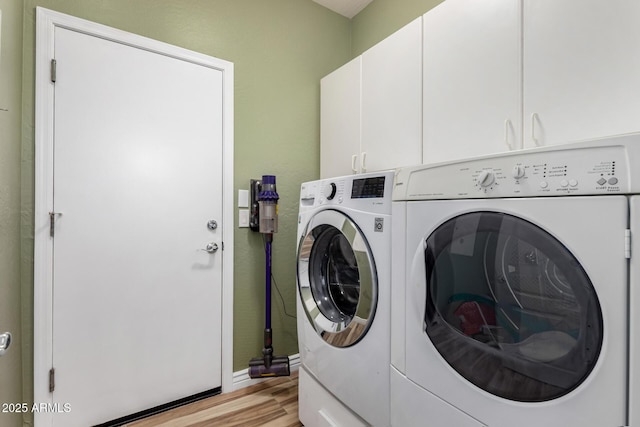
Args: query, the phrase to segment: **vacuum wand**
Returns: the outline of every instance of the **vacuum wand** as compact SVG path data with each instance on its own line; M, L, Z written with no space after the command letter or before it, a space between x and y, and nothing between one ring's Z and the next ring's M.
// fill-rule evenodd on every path
M275 176L271 175L263 175L261 185L261 190L258 195L259 211L259 232L264 234L265 246L265 321L263 357L251 359L249 363L249 377L254 378L285 376L290 376L290 362L287 356L274 357L273 353L272 338L271 315L271 266L273 233L277 233L278 221L278 213L277 202L279 197L276 191Z

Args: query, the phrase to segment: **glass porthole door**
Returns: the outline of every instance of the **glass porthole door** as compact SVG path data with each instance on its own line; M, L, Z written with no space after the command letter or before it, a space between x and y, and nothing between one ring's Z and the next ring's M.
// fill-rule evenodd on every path
M352 220L341 212L333 210L324 210L312 217L305 229L299 244L297 266L298 284L300 296L307 318L319 335L328 343L337 347L347 347L353 345L363 338L373 321L377 300L377 280L374 261L368 244L362 232Z
M588 276L572 253L553 236L537 226L516 216L495 212L473 212L455 217L440 225L425 241L426 283L425 332L437 350L450 366L469 382L496 396L520 402L538 402L551 400L569 393L588 377L598 359L603 338L603 319L596 292Z

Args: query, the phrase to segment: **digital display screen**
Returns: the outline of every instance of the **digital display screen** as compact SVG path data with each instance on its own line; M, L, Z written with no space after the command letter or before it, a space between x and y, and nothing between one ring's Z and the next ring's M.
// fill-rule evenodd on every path
M385 176L377 177L359 179L355 179L353 182L351 197L352 199L369 198L381 198L384 196L385 180Z

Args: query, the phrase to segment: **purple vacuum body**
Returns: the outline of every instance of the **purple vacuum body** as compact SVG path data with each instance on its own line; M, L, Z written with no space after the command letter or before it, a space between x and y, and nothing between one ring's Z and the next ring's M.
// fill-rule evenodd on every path
M278 215L277 202L279 197L276 191L275 176L265 174L262 178L261 190L258 197L259 209L259 231L265 235L265 285L266 290L265 309L265 322L263 356L251 359L249 363L249 377L256 378L290 376L290 362L288 356L273 356L271 318L271 247L273 239L273 233L277 232L278 222Z

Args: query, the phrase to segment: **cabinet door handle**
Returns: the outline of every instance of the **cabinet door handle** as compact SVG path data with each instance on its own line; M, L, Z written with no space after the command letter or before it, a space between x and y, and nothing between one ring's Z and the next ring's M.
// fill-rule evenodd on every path
M510 142L509 137L509 131L511 127L511 123L510 119L506 119L504 123L504 141L510 151L514 149L513 144Z
M355 153L353 156L352 154L351 165L352 173L355 174L358 172L357 169L356 162L357 164L357 157L358 157Z
M361 171L362 173L366 172L366 157L367 153L366 152L362 152L361 155Z
M533 141L536 147L542 146L539 140L536 136L535 130L536 122L540 121L539 120L539 117L537 113L533 113L531 116L531 138Z

